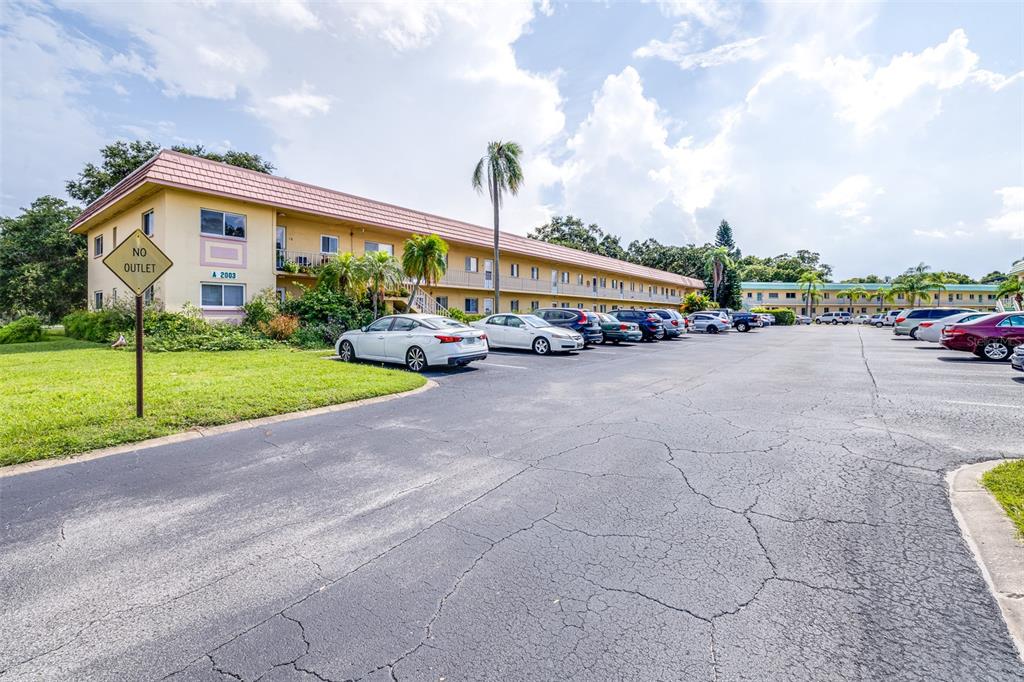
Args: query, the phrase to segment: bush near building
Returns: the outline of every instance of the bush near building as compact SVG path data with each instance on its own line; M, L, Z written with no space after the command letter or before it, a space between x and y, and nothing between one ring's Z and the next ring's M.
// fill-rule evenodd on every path
M786 308L767 308L761 307L751 309L751 313L764 313L773 315L775 318L775 324L785 326L795 324L795 312Z
M33 315L27 315L16 320L0 328L0 344L7 344L33 342L41 341L43 337L43 331L41 322L39 318Z

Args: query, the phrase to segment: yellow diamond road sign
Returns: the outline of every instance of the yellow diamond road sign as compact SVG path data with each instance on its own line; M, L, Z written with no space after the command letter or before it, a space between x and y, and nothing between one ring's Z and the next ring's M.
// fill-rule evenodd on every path
M103 263L127 285L137 296L141 296L150 286L172 266L171 260L138 228L103 259Z

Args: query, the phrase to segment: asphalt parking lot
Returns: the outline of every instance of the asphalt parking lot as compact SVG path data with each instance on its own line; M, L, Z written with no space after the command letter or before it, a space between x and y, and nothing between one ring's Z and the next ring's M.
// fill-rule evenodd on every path
M1024 679L1024 668L949 508L943 473L965 462L1023 455L1024 377L1010 369L871 328L811 326L590 349L562 358L499 351L466 369L430 373L439 386L409 398L0 479L0 559L5 617L0 622L0 679L344 680L505 680Z

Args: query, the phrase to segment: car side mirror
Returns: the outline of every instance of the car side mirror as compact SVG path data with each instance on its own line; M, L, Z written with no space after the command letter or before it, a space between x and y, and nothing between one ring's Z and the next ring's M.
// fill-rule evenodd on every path
M360 328L361 331L365 333L366 332L367 332L369 327L368 325Z

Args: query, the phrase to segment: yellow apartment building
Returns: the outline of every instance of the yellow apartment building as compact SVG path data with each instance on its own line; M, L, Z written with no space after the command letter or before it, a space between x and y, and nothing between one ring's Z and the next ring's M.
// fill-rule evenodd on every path
M904 296L897 294L892 301L881 300L876 292L890 289L893 284L861 284L828 283L817 286L819 299L811 305L811 315L833 312L849 311L853 314L874 314L908 307L909 303ZM799 314L804 314L803 292L800 283L776 282L741 282L741 296L744 308L773 307L788 308ZM918 302L917 306L928 305L984 310L993 310L997 303L996 293L998 284L946 284L945 289L932 292L930 300L924 303ZM868 292L869 297L851 301L840 293L854 287L860 287ZM1011 310L1014 302L1006 297L1002 303Z
M427 288L415 307L431 312L454 307L468 313L493 312L493 230L291 180L163 150L85 209L70 229L87 237L89 307L94 310L130 293L102 263L103 256L138 227L144 230L175 264L147 294L174 311L191 302L212 319L239 319L242 304L263 290L274 290L283 297L315 282L315 268L342 252L385 251L400 259L404 241L413 234L437 234L449 244L448 271L440 282ZM678 307L684 294L705 288L702 281L509 233L501 233L501 312L556 306L604 311L636 307Z

